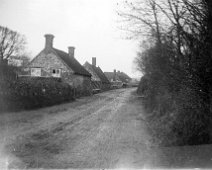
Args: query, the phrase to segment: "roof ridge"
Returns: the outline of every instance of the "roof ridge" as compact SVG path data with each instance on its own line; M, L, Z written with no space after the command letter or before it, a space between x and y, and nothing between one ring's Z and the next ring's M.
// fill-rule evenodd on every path
M110 82L104 73L98 65L98 67L92 64L91 64L87 61L86 61L90 68L92 68L92 69L98 77L99 77L102 82L106 83L110 83Z
M75 74L77 74L91 77L91 75L78 61L78 60L73 57L69 56L69 54L61 50L54 48L53 49L57 54L68 66L69 67L73 70Z

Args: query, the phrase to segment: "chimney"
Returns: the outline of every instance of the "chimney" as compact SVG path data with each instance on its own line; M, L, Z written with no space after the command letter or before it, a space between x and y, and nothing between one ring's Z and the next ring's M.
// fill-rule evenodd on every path
M46 39L45 46L45 48L49 49L47 48L52 48L53 46L53 41L54 35L50 34L46 34L44 35Z
M113 80L116 81L116 69L114 69L114 76Z
M68 49L69 56L74 58L75 57L74 55L75 49L75 47L71 46L69 46Z
M96 66L96 57L92 57L92 65L95 66Z

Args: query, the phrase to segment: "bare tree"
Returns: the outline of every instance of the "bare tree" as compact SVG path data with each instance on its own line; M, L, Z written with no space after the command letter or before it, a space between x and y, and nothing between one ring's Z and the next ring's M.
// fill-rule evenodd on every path
M209 129L211 114L210 107L212 98L211 97L212 90L211 86L212 80L212 52L211 48L212 42L212 2L208 0L134 0L136 1L125 0L126 8L118 14L127 22L127 31L129 31L138 37L145 37L147 40L154 39L154 43L149 47L140 51L135 60L139 70L144 73L148 86L144 86L147 88L148 108L155 110L160 110L161 106L167 106L166 102L176 102L169 108L161 111L168 116L174 109L176 120L170 128L174 128L172 134L175 134L179 144L195 144L204 143L209 141ZM155 116L157 121L157 115L155 111ZM164 97L164 103L162 102ZM156 99L161 98L161 100Z
M25 37L17 32L9 29L9 28L1 26L0 27L0 64L6 63L4 62L12 55L16 55L20 53L20 52L24 50L25 45L26 41L25 42Z
M161 42L161 35L163 34L164 30L162 30L166 27L161 27L161 25L165 26L165 21L162 25L162 21L161 18L162 12L161 12L156 4L155 0L147 0L139 1L141 0L137 0L135 1L125 1L124 4L120 4L121 8L122 7L119 11L118 9L118 14L121 18L122 28L128 32L132 38L145 37L152 38L156 40L157 42ZM127 25L123 26L123 23Z

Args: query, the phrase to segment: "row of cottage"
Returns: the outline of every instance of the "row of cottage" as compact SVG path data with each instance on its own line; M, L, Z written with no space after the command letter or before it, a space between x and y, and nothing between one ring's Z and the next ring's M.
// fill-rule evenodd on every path
M30 72L30 76L39 77L59 77L65 82L69 84L76 89L83 92L88 93L96 91L103 91L107 90L111 88L115 88L127 86L127 83L132 79L128 75L122 72L114 70L113 72L103 72L99 66L96 66L96 58L92 57L92 64L86 61L83 66L79 63L75 57L75 47L68 47L68 53L57 49L53 47L53 42L54 36L50 34L45 34L45 48L32 60L28 66Z

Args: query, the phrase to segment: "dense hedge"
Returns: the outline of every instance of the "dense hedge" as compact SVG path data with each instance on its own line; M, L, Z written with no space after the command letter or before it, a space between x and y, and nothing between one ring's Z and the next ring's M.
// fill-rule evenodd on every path
M154 142L160 145L170 146L177 145L190 145L205 144L210 143L210 130L208 126L210 122L210 117L205 110L209 107L207 101L206 103L205 94L199 89L198 89L194 82L184 84L182 82L181 87L178 93L172 93L169 91L163 89L168 89L165 85L155 79L152 80L150 77L145 76L141 78L141 80L137 92L144 97L143 104L145 108L146 114L146 118L149 129L153 138Z
M160 45L160 48L156 45L145 52L142 61L145 72L144 76L141 79L137 92L144 96L143 104L145 107L147 115L146 116L150 131L157 144L166 145L188 145L207 144L212 141L210 129L211 119L210 105L211 97L208 85L209 81L204 81L205 77L195 71L190 71L188 67L182 68L179 66L173 65L170 58L172 55L168 53L171 49L166 49L165 43L162 49Z
M37 108L57 104L64 102L69 101L74 99L74 92L73 88L69 85L65 83L61 82L57 79L50 79L44 78L46 79L28 78L21 78L19 79L15 78L17 76L11 76L9 77L14 77L9 79L2 74L1 73L0 82L0 111L15 111L20 110ZM2 68L0 71L3 71ZM11 72L10 75L12 75Z

